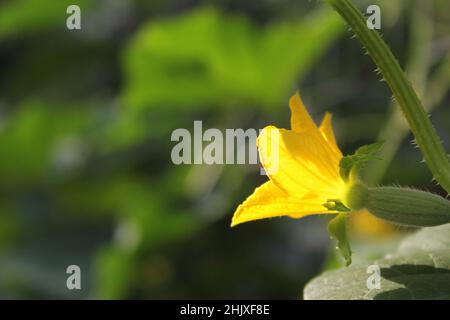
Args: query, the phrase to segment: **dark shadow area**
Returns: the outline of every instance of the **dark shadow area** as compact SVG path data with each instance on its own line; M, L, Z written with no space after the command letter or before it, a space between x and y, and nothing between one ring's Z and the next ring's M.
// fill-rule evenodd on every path
M414 265L407 264L403 265L395 265L388 268L381 268L381 275L383 279L404 285L404 288L398 288L378 294L373 298L376 300L406 300L429 299L450 299L450 270L442 268L438 268L427 265Z

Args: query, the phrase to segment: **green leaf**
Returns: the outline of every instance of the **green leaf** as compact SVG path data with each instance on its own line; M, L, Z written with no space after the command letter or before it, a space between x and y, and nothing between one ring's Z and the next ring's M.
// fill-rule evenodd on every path
M425 228L402 241L399 247L399 251L403 252L408 252L412 253L415 252L428 251L432 252L435 251L448 250L450 247L450 223L442 226L430 228Z
M304 289L304 299L381 299L385 300L400 299L450 299L450 251L448 250L450 230L450 224L424 229L407 238L401 243L397 252L386 256L382 259L345 268L338 270L326 272L314 279ZM367 284L370 277L375 274L367 268L371 265L378 266L380 271L380 287L369 289Z
M343 32L342 23L330 10L319 9L300 20L274 22L264 27L251 23L247 17L222 13L211 7L203 7L185 13L179 16L155 20L143 26L132 40L124 55L124 71L126 79L123 95L125 105L137 110L156 108L161 105L179 109L187 109L214 105L230 107L237 107L243 104L256 104L267 108L277 106L283 102L300 78L305 75L325 51Z
M349 178L351 173L353 175L358 175L360 170L371 160L375 158L375 154L380 150L384 142L376 142L376 143L365 145L357 149L357 150L354 154L345 156L341 160L339 165L340 167L340 175L346 182Z
M337 240L338 244L337 248L339 249L344 258L346 262L346 266L350 265L352 260L351 259L352 252L347 238L346 225L347 214L341 213L334 218L330 221L327 227L329 233L330 233L331 237Z

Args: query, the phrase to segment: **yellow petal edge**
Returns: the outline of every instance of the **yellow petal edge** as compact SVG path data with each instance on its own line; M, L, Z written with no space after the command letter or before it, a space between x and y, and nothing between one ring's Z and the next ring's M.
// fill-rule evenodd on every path
M233 216L231 225L232 227L245 222L267 218L286 216L294 218L301 218L308 215L338 213L327 209L322 205L329 199L342 199L347 187L339 174L339 162L343 156L337 144L331 123L331 114L326 113L319 128L314 122L304 105L298 93L290 98L289 104L291 111L291 130L281 129L271 126L265 127L261 132L257 141L261 162L270 180L258 188L238 207Z

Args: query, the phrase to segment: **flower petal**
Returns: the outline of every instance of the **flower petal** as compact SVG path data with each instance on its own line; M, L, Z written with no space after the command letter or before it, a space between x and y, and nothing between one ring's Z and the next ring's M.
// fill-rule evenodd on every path
M307 130L317 130L318 129L316 125L309 114L300 97L299 92L290 98L289 104L291 111L291 130L299 132Z
M331 148L339 158L339 161L341 157L342 159L342 154L336 142L331 120L332 120L332 116L328 111L325 115L319 128L320 132Z
M250 221L273 217L288 216L295 218L300 218L308 215L319 214L326 214L335 213L332 211L328 211L322 206L320 202L312 200L300 200L299 198L290 196L276 186L270 181L269 181L255 189L254 193L251 195L239 206L234 214L231 225L232 227L238 224Z
M289 104L291 111L291 129L294 131L299 133L307 131L312 134L316 134L320 136L319 140L324 140L331 150L329 150L333 157L334 162L338 165L340 160L342 157L342 153L337 145L331 123L331 114L326 113L322 121L320 128L318 128L313 120L309 114L300 97L299 92L290 98Z
M307 131L301 133L283 129L279 129L272 126L268 126L261 131L257 141L261 162L267 174L274 184L292 196L301 198L308 194L311 197L320 197L324 200L335 198L339 198L344 187L344 183L339 175L339 169L335 154L331 150L324 138L320 135Z

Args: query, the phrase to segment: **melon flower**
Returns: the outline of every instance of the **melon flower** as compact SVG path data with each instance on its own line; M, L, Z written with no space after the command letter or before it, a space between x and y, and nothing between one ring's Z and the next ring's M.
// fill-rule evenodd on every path
M262 164L270 180L259 187L238 207L233 216L231 226L235 226L242 223L260 219L287 216L294 218L301 218L308 215L340 213L338 205L342 205L343 209L347 207L346 195L352 183L343 179L340 173L340 162L343 156L337 145L331 122L331 115L326 113L319 128L313 121L301 100L300 95L296 94L290 98L289 104L291 111L291 130L281 129L271 126L264 127L257 140L257 144Z
M318 128L304 106L299 95L297 94L290 98L291 118L291 130L281 129L271 126L264 128L257 139L257 144L262 164L270 180L254 191L237 209L233 216L231 226L254 220L284 216L295 218L319 214L335 214L334 218L330 221L327 228L331 236L337 240L338 247L346 261L347 266L351 263L351 249L347 239L346 223L349 212L365 210L378 218L398 225L417 227L435 226L450 223L450 201L436 194L410 188L382 186L372 187L367 186L359 179L360 171L382 146L382 142L378 142L358 148L354 154L343 157L337 145L331 124L331 115L327 113Z

